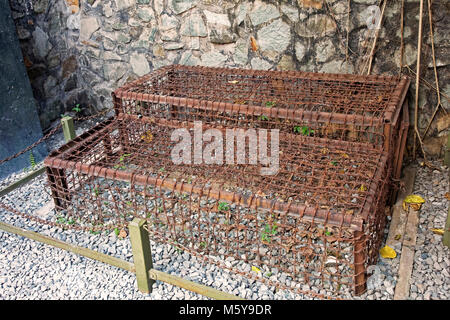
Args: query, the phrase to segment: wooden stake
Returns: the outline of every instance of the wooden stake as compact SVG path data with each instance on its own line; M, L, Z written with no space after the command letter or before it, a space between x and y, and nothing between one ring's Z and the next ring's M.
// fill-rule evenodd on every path
M448 134L446 150L445 149L444 160L444 164L448 166L450 166L450 134Z
M61 122L64 136L66 143L75 138L76 136L76 134L74 128L73 118L68 116L66 116L61 119Z
M136 271L137 282L138 288L141 292L146 293L151 293L154 280L150 279L148 271L152 268L152 260L150 244L148 232L145 228L146 220L137 218L135 218L129 225L130 241L131 241L133 256L134 264Z
M450 207L447 216L444 232L443 239L443 244L448 247L450 248ZM449 143L447 146L447 150L449 147ZM448 141L450 142L450 138L449 139ZM448 136L450 137L450 135Z

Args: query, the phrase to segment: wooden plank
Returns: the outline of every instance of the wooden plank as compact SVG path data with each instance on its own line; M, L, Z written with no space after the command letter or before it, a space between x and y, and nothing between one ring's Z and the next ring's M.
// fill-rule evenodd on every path
M414 261L414 257L416 241L416 236L417 228L419 220L419 216L418 211L415 211L410 208L408 210L408 220L406 225L404 238L402 247L399 270L398 271L399 277L398 281L396 285L394 296L394 300L404 300L409 297L410 281L413 268Z
M22 178L15 182L0 190L0 197L18 188L33 179L41 174L45 171L45 167L41 164L44 162L40 162L37 166L41 165L43 166L42 167L26 175Z
M392 218L390 224L388 236L385 244L391 247L396 247L400 243L402 243L404 236L408 215L406 211L403 208L403 201L406 196L412 194L416 173L416 168L409 166L404 169L404 177L402 181L405 187L404 189L399 191L398 197L396 202L393 207L392 214Z
M399 195L398 200L394 206L393 217L390 228L387 241L387 245L393 247L399 242L402 242L402 249L400 255L400 263L398 273L398 279L394 294L394 300L406 300L409 296L410 281L413 267L416 239L417 228L419 220L418 217L418 212L408 209L408 211L403 210L403 201L407 195L412 195L416 172L416 169L410 166L404 169L405 176L404 180L405 186L405 190L401 191ZM400 234L400 239L395 239L395 237Z
M148 272L152 267L152 261L151 250L148 232L145 228L146 224L146 220L144 219L135 218L129 225L130 239L132 248L134 265L135 265L138 288L141 292L146 293L151 293L152 289L152 286L155 281L150 278Z
M123 269L128 271L135 272L135 269L133 264L124 260L101 253L87 248L77 246L40 234L36 232L30 231L7 224L0 221L0 229L10 233L25 237L40 242L77 254Z
M150 269L148 273L150 278L156 280L162 281L188 290L214 299L221 300L245 300L242 298L234 295L200 284L187 280L177 276L172 275L159 271L155 269Z

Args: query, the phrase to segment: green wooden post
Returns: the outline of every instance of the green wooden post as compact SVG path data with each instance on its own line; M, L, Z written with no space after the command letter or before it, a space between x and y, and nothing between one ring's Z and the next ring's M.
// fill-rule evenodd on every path
M450 248L450 207L449 209L445 226L443 238L443 244L448 247Z
M450 248L450 207L449 209L444 230L443 240L443 244L446 246ZM448 134L447 146L446 147L444 158L444 163L445 165L450 166L450 134Z
M64 116L61 120L64 136L66 142L68 142L76 137L76 134L74 128L73 118L68 116Z
M447 145L445 150L444 159L444 163L446 166L450 166L450 134L448 134Z
M129 230L130 238L132 249L137 281L138 288L141 292L146 293L151 293L154 280L150 279L149 274L149 270L152 269L152 260L150 244L148 232L144 227L146 224L146 220L137 218L135 218L129 225Z

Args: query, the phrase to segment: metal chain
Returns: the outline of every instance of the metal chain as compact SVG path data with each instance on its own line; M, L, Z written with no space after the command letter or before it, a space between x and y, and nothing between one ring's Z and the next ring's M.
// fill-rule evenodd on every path
M0 160L0 165L6 162L18 157L28 151L32 149L43 142L48 139L53 135L61 128L62 128L62 124L58 122L58 125L45 135L41 138L31 145L13 155L10 156L4 159ZM81 117L73 117L74 121L83 121L92 119L100 116L105 114L110 111L112 110L110 109L105 109L100 112L94 115L87 116Z
M4 208L3 209L21 217L38 223L44 225L48 225L52 227L56 227L66 229L89 232L109 231L115 228L126 228L126 223L110 226L101 226L89 227L83 226L76 224L67 224L63 225L60 223L43 219L20 211L16 209L6 205L0 202L0 208Z
M48 133L40 139L31 145L13 155L10 156L2 160L0 160L0 165L17 157L30 150L44 141L48 139L58 130L62 127L62 124L60 123Z

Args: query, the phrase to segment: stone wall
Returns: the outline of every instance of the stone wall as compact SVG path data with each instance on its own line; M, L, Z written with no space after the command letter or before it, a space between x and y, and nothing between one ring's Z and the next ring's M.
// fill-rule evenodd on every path
M375 32L367 26L368 19L375 16L370 6L378 0L296 0L284 1L256 0L252 1L232 0L86 0L10 0L29 75L40 107L39 113L43 127L48 127L52 120L79 104L84 113L111 106L111 91L125 83L164 65L175 63L188 65L223 66L278 70L298 70L324 72L362 73ZM372 74L399 74L401 0L390 0L387 5L372 66ZM435 0L433 6L436 53L441 91L450 97L449 68L450 63L448 29L450 19L448 2ZM418 0L405 0L404 62L415 72L419 5ZM425 13L422 64L421 76L434 86L428 18ZM436 105L436 92L424 86L421 90L419 124L422 129L426 127ZM438 131L437 120L430 129L431 136L442 142L445 130ZM444 107L448 107L448 100L442 98ZM415 76L404 67L403 73ZM436 116L442 122L440 110Z

